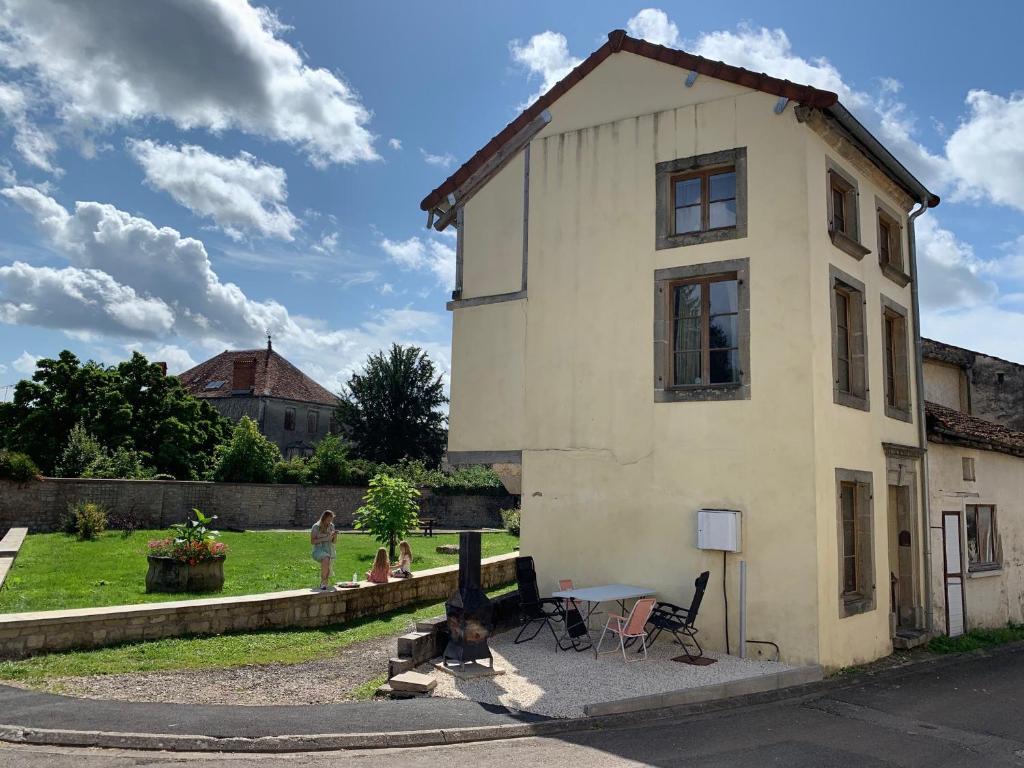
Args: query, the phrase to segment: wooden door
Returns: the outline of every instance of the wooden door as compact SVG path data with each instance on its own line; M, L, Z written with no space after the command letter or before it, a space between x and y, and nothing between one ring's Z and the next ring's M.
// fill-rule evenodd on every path
M961 517L959 512L943 512L943 539L944 577L946 604L946 624L947 634L951 637L962 635L965 630L965 614L961 530Z

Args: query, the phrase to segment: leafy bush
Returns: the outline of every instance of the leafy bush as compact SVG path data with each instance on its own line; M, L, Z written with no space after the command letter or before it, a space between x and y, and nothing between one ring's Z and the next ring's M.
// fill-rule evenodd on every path
M106 509L100 504L93 502L78 502L68 507L68 513L62 521L62 526L66 532L76 535L78 539L83 541L96 539L98 535L106 530L108 522Z
M68 439L55 467L55 476L76 478L84 476L87 471L104 457L105 450L98 440L89 433L80 422L72 428L69 434Z
M81 476L87 478L140 479L150 479L154 473L143 465L148 456L135 451L122 447L109 454L104 450L100 457L91 465L86 470Z
M281 460L280 449L261 434L255 422L246 415L235 425L230 441L217 447L214 462L213 479L224 482L273 482L276 463Z
M517 537L520 535L521 519L521 510L512 508L514 509L504 509L500 511L501 518L504 526L509 534Z
M18 483L26 483L39 477L40 471L30 457L23 453L0 450L0 479L8 480Z
M282 484L306 484L310 479L310 470L306 460L297 456L290 459L278 461L274 467L274 482Z
M194 518L171 526L175 536L148 542L148 554L157 557L169 557L191 565L223 557L227 554L227 548L225 544L217 540L220 535L218 531L212 530L210 526L217 516L206 516L198 509L192 509Z
M309 469L311 480L319 485L343 485L351 483L353 475L351 462L348 457L348 446L337 435L326 435L316 446L314 454L309 461Z
M124 538L128 538L134 531L138 530L140 526L140 522L133 509L122 512L110 512L108 515L108 528L121 531Z
M450 474L438 473L442 476L433 483L432 487L437 493L450 494L504 495L506 490L499 476L488 467L481 465L468 465L457 469Z
M370 480L368 492L364 497L364 505L356 511L353 525L355 529L368 531L381 545L387 545L391 559L396 560L396 544L418 525L419 509L416 499L420 494L410 483L403 479L385 474L378 474Z
M957 637L951 637L944 635L937 636L928 643L928 650L934 653L954 653L967 652L996 646L1024 639L1024 625L1011 622L1006 627L994 628L977 628Z

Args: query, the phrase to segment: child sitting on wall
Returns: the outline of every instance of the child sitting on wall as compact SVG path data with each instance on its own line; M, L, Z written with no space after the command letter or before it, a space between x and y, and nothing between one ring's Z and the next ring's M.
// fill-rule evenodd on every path
M399 561L392 571L391 576L397 578L408 578L412 577L411 565L413 558L411 547L406 540L402 540L399 544Z
M374 583L387 583L389 579L390 570L388 554L387 550L381 546L378 550L374 560L372 568L367 572L366 577L367 581Z

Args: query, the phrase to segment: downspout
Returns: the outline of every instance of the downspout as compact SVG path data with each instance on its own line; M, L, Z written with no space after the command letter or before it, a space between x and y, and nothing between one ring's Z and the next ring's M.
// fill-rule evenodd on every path
M934 627L934 609L932 595L932 565L930 488L922 346L917 258L916 249L915 220L928 209L928 201L922 201L919 208L911 213L908 219L908 242L914 326L915 354L915 376L918 419L918 437L921 450L921 477L922 539L924 546L924 574L925 626L926 632L931 634Z

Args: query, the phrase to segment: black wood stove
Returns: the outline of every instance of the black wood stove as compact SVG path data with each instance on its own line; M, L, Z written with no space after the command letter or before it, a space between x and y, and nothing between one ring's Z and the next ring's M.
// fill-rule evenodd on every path
M481 532L461 532L460 538L458 589L445 604L449 637L443 660L446 666L462 665L487 659L493 669L493 659L488 643L488 638L494 631L493 608L490 600L481 588Z

